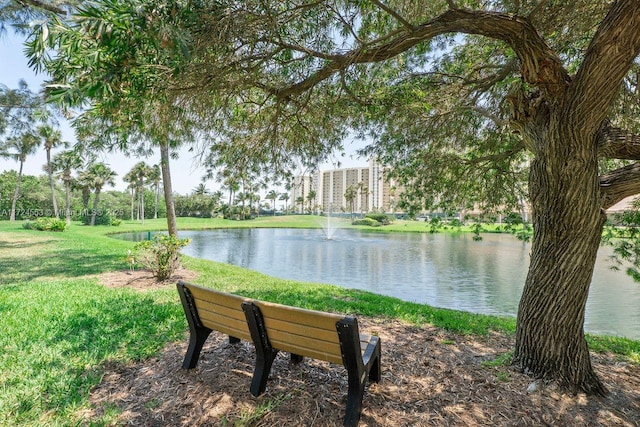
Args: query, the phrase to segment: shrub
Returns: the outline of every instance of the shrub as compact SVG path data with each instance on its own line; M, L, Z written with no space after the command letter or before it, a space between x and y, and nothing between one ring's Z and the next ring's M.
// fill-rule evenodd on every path
M365 217L365 218L352 221L352 225L362 225L366 226L377 227L381 226L381 223L371 218Z
M109 226L112 222L112 216L106 213L99 212L95 218L95 225L105 225ZM83 225L90 225L92 216L91 212L87 212L82 218Z
M111 218L110 221L110 225L116 227L120 226L122 224L122 220L117 218Z
M173 236L157 234L151 240L143 241L136 244L134 248L136 251L136 259L139 263L152 272L158 281L162 281L168 279L181 266L179 250L189 244L190 239L179 239Z
M57 218L40 217L33 221L28 220L23 223L23 228L28 229L33 229L41 231L63 231L66 229L67 225L65 221Z
M370 213L365 215L365 218L373 219L382 225L387 225L391 223L390 219L386 214L382 213Z

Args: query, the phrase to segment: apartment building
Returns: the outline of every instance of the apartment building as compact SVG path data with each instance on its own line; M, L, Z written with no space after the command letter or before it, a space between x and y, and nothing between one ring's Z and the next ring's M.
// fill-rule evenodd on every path
M397 190L392 182L385 180L384 168L377 162L372 159L367 167L359 167L319 171L313 174L298 176L294 177L291 193L291 200L295 201L300 196L307 198L310 190L316 191L315 199L312 208L324 211L351 211L351 205L345 196L349 187L354 191L353 212L368 212L372 211L393 212L397 198Z

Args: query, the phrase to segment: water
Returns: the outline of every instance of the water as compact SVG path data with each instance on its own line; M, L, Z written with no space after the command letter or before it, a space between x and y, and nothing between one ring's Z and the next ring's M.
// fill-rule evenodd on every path
M227 229L203 231L181 231L179 236L192 239L191 244L182 250L187 255L236 265L280 278L327 283L364 290L439 307L463 310L478 313L515 316L528 268L530 244L522 242L507 234L485 234L480 242L473 241L471 234L365 233L340 228L330 241L321 230L273 229ZM610 271L606 257L610 254L609 248L601 248L587 306L585 329L590 332L624 336L640 340L640 286L623 273ZM129 238L140 240L148 237L146 232Z

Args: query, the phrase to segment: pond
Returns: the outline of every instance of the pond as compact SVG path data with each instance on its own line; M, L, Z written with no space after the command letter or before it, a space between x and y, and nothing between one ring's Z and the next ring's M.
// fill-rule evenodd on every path
M483 234L483 241L475 242L470 234L374 233L340 229L332 240L325 239L322 230L308 229L222 229L202 231L180 231L180 237L193 240L182 252L187 255L232 264L280 278L312 282L318 282L359 289L433 306L480 313L515 316L529 264L530 244L522 242L507 234ZM623 273L611 271L608 262L609 248L600 248L587 308L585 329L590 332L640 339L640 286ZM130 240L148 239L148 233L129 233L118 237Z

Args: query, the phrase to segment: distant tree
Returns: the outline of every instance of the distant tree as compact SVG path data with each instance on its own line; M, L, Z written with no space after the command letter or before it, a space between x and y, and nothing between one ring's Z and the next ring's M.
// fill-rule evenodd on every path
M304 213L304 208L305 198L302 196L300 196L295 199L295 203L299 206L300 206L300 212L303 213Z
M147 179L151 185L154 191L154 214L153 218L156 219L158 218L158 207L160 190L160 185L162 182L162 175L160 167L158 164L151 166L151 169Z
M290 198L290 197L289 193L285 192L286 193L281 193L279 196L279 200L284 201L285 203L284 210L285 214L288 213L288 201Z
M350 214L352 220L355 207L355 201L357 197L358 193L358 189L357 184L350 184L346 189L344 195L344 197L348 204L350 209Z
M127 187L130 191L129 190L130 198L130 220L134 222L135 216L134 218L135 202L135 194L136 184L137 180L132 170L130 170L122 178L125 183L127 183Z
M272 201L273 214L275 217L276 209L276 201L278 197L278 193L274 190L271 190L267 193L266 198L267 199Z
M135 165L134 165L130 172L132 176L135 180L135 185L137 196L138 205L137 214L138 219L144 224L145 212L145 202L144 198L145 188L148 176L152 173L152 169L144 162L139 162Z
M35 153L40 142L38 138L32 133L24 133L23 135L9 137L4 146L0 149L0 153L3 157L12 159L19 162L19 167L17 183L14 193L10 216L10 221L15 221L16 217L16 205L20 192L20 188L22 177L23 167L27 157Z
M310 190L307 196L307 200L309 205L308 207L310 213L311 212L313 211L313 206L312 206L315 200L317 193L315 190Z
M100 194L104 186L108 185L111 186L115 184L116 172L111 169L104 163L91 163L83 173L84 177L84 180L88 183L94 192L93 208L91 214L90 225L94 227L99 205Z
M210 194L209 190L207 189L205 184L204 183L200 183L192 190L192 194L198 196L206 196Z
M49 180L54 216L59 219L59 214L57 202L55 195L55 191L52 168L51 161L51 150L56 147L62 145L66 146L68 144L62 140L62 135L60 130L54 128L48 124L37 127L37 134L42 139L44 148L46 153L46 163L45 167Z
M69 151L64 151L59 153L54 156L51 162L51 168L53 172L59 172L59 178L63 181L65 192L65 216L67 225L71 224L71 219L70 198L73 179L72 172L81 168L83 163L81 158L77 152L71 150Z

